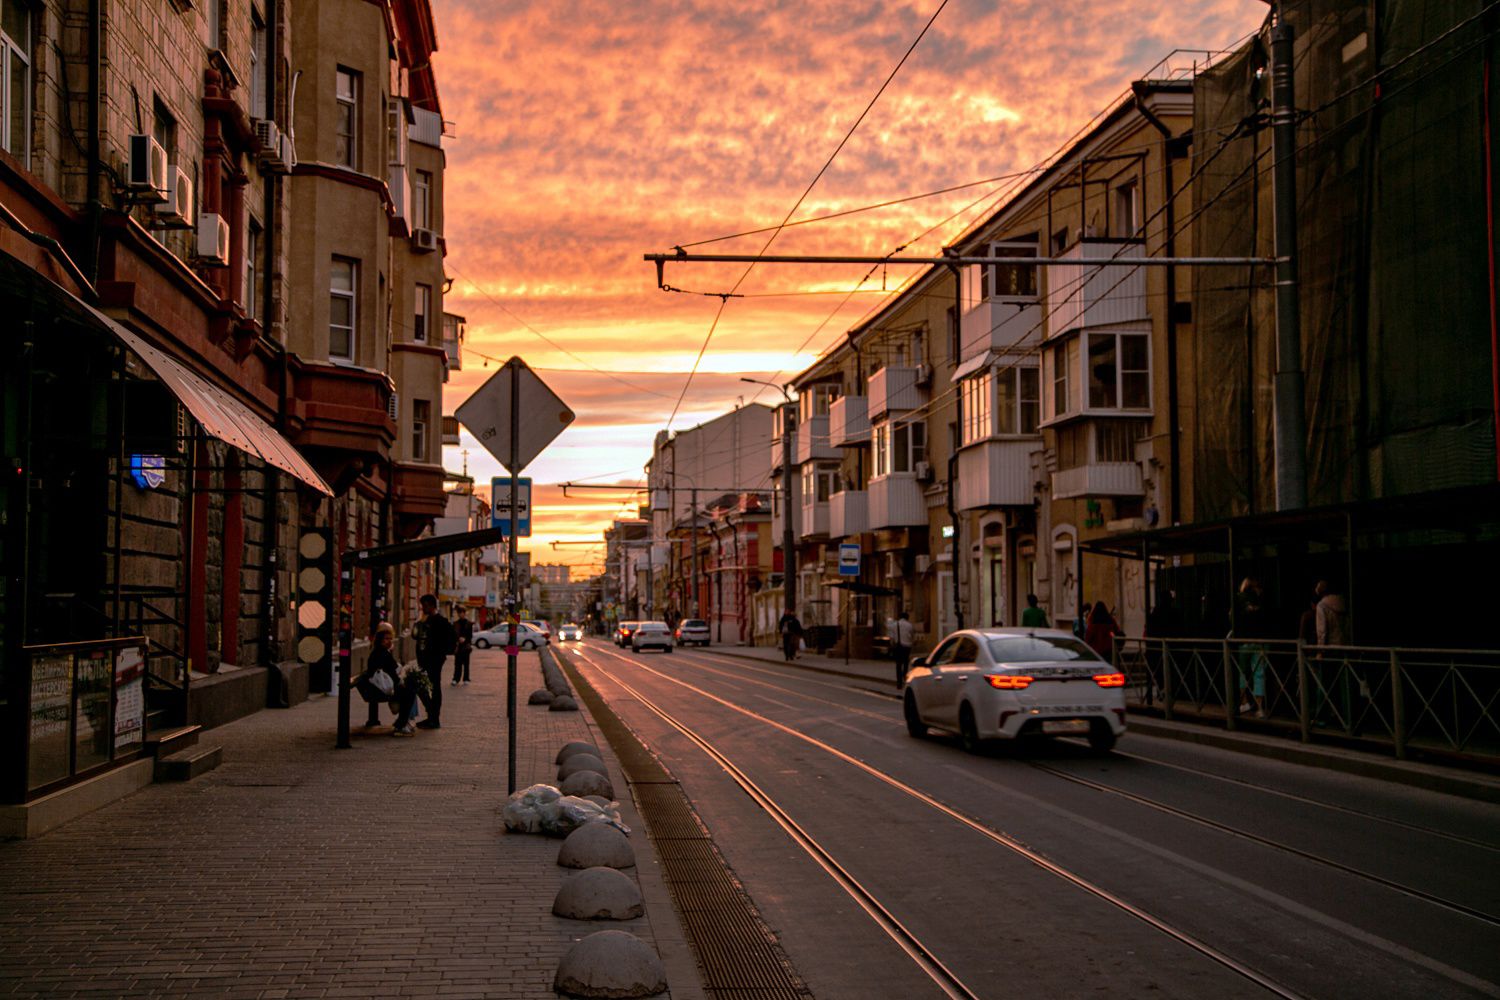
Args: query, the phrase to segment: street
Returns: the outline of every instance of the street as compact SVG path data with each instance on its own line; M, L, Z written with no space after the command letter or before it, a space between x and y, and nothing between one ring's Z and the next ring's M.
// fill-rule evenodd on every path
M705 650L637 655L593 639L566 651L580 671L679 780L728 864L814 994L820 998L959 995L929 975L682 730L711 746L773 800L973 996L1402 996L1500 996L1500 953L1494 946L1500 915L1500 810L1493 805L1133 734L1108 756L1092 757L1082 743L1063 740L966 756L948 736L914 740L905 733L894 692Z

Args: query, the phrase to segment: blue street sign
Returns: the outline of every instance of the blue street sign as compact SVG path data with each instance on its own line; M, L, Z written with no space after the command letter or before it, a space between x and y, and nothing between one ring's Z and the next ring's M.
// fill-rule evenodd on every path
M858 576L860 572L861 558L861 550L858 543L841 543L839 549L839 576Z
M494 477L491 482L492 490L492 526L510 534L510 511L512 482L519 482L516 533L517 537L531 537L531 493L532 481L530 477L522 477L517 480L510 477Z

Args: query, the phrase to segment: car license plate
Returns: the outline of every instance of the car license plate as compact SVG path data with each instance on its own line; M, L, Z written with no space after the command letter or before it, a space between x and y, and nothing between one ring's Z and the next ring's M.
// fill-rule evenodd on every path
M1050 720L1042 722L1042 732L1046 734L1085 733L1089 732L1089 722L1085 720Z

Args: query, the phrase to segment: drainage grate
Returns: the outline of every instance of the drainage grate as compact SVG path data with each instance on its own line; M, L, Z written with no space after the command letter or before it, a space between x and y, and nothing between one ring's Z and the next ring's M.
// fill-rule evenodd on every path
M556 655L620 761L663 867L663 873L699 962L705 990L715 1000L809 1000L811 994L793 968L775 938L713 844L710 835L677 782L661 762L603 700L564 654Z
M395 787L396 794L435 795L473 793L476 789L475 783L453 782L448 783L410 783L400 784Z

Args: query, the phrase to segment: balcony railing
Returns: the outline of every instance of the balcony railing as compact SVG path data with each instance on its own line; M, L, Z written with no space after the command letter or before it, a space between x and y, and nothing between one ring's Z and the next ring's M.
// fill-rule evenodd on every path
M961 323L961 359L967 360L990 350L1007 351L1029 348L1040 342L1043 334L1043 312L1036 298L990 298L982 301L964 314Z
M794 462L799 465L812 461L836 459L841 457L840 451L830 444L829 427L829 417L825 415L812 417L803 421L794 442Z
M905 366L887 366L868 378L868 418L874 420L889 412L917 409L927 402L928 390L920 384L924 372L917 367Z
M893 473L886 476L870 479L868 497L869 526L871 530L892 527L925 525L927 521L926 505L922 487L912 473Z
M1136 497L1145 495L1141 465L1133 461L1123 462L1100 462L1086 464L1075 468L1055 471L1052 475L1052 499L1113 496Z
M442 419L442 445L456 445L460 445L460 430L457 417L445 415Z
M801 507L801 515L798 533L798 537L805 540L824 539L829 538L830 522L830 502L804 503Z
M1304 742L1322 738L1368 745L1403 758L1423 751L1442 756L1457 755L1500 766L1500 705L1494 696L1500 681L1500 651L1303 645L1289 640L1229 639L1159 639L1122 637L1115 639L1114 663L1127 674L1127 697L1139 708L1159 709L1167 719L1187 717L1235 728L1243 726L1298 736Z
M955 504L959 510L970 510L1009 506L1031 506L1035 499L1030 454L1043 448L1040 436L1024 438L989 440L962 449L958 455Z
M830 538L844 538L860 534L869 530L868 495L867 491L850 491L846 490L832 495L829 504L829 522L828 533Z
M829 420L829 442L834 448L869 444L871 440L871 429L868 417L868 398L863 396L845 396L833 402L830 407Z
M1068 249L1062 256L1077 260L1076 264L1054 265L1047 275L1048 336L1053 336L1080 327L1148 320L1144 269L1123 263L1109 264L1102 263L1113 258L1123 261L1144 256L1144 246L1138 242L1095 240L1085 240Z

